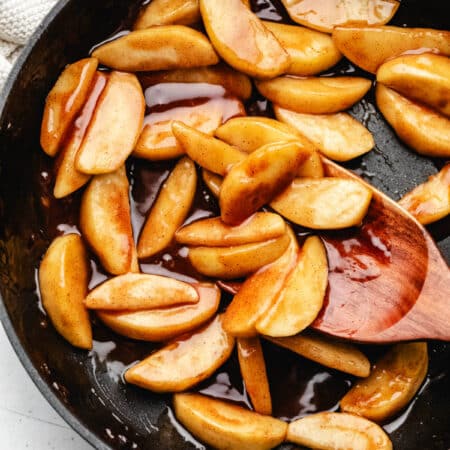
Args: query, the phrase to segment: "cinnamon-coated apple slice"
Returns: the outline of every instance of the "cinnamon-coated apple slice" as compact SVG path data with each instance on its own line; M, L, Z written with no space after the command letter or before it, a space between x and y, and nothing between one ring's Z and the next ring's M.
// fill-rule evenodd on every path
M223 179L221 176L214 173L206 169L202 169L202 178L204 182L211 192L216 198L218 198L220 194L220 190Z
M341 410L350 413L359 415L378 422L383 421L394 415L404 408L412 399L420 387L427 373L428 367L428 360L427 343L423 342L398 343L377 361L369 377L357 381L343 398L340 403Z
M145 101L141 87L135 75L131 74L112 71L109 76L106 86L101 94L84 138L76 157L76 169L87 174L97 174L113 172L123 164L133 149L141 131L145 108Z
M144 225L139 238L137 246L138 258L146 258L155 254L163 250L170 244L174 237L176 231L182 224L186 218L191 208L196 191L197 181L197 174L195 166L191 159L184 157L177 164L167 179L162 186L157 198L150 211Z
M83 106L89 94L90 88L97 69L98 61L96 58L86 58L69 65L64 70L49 93L46 99L41 128L40 142L43 149L49 156L54 156L59 150L66 133L73 122L76 116Z
M90 275L90 268L86 251L80 235L75 234L68 234L56 238L51 244L44 256L39 268L39 286L43 305L57 331L74 346L85 349L92 349L92 331L88 312L83 302L88 290L88 283Z
M314 178L323 178L325 174L323 166L321 157L318 151L313 151L309 157L301 164L297 173L297 177Z
M165 25L134 31L126 35L102 45L94 50L93 55L103 64L116 70L129 72L166 70L213 65L218 63L219 59L208 39L200 32L183 25Z
M189 303L168 308L159 308L150 310L130 311L97 310L97 315L103 323L117 333L132 339L154 342L166 341L180 335L193 330L197 328L210 319L216 313L219 306L221 292L214 284L200 283L198 284L193 284L198 293L199 299L197 303Z
M333 31L332 37L339 50L352 62L361 68L375 74L379 66L388 60L408 52L418 52L431 51L450 57L450 31L421 28L410 28L390 26L364 26L352 25L344 27L336 27Z
M348 109L362 98L367 93L371 86L371 81L361 77L350 77L346 76L334 77L318 77L298 78L285 76L263 81L257 81L256 86L259 92L268 99L282 107L291 110L302 113L317 114L328 114L343 111Z
M287 424L281 420L254 412L232 403L208 397L200 394L186 393L179 393L174 395L173 401L176 418L196 437L205 443L219 450L269 450L276 447L284 441L287 429Z
M189 334L181 336L127 370L124 376L127 382L155 392L179 392L189 389L207 378L227 360L233 351L235 340L223 330L221 316L217 315L211 322Z
M417 152L426 156L447 158L450 157L450 119L445 116L426 106L410 100L393 90L381 84L377 84L376 93L376 99L377 105L384 117L393 128L400 139Z
M136 253L132 230L130 215L129 192L129 185L124 166L115 172L108 174L94 176L83 195L80 210L80 228L85 238L96 254L105 270L115 275L123 274L136 269Z

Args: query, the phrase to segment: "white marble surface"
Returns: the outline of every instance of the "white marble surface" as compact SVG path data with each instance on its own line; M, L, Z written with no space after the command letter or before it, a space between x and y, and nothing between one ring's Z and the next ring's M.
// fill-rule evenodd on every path
M72 430L53 409L39 391L29 377L11 346L2 325L0 325L0 353L2 360L0 375L0 450L21 450L25 449L36 450L92 450L91 446Z

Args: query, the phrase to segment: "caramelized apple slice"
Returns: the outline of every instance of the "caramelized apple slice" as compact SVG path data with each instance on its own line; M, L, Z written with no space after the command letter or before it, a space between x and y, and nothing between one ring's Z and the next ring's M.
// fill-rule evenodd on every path
M39 267L39 284L43 305L57 331L74 346L85 349L92 349L92 331L88 313L83 303L85 297L87 293L90 270L86 252L81 237L75 234L70 234L56 238L50 245Z
M447 163L438 173L430 177L427 182L421 184L414 189L399 200L399 204L408 211L421 223L426 225L438 220L450 214L450 163Z
M221 185L223 181L222 177L211 172L205 169L202 169L202 178L204 182L209 189L216 198L218 198L220 194Z
M323 412L307 416L292 422L288 425L287 440L302 446L322 450L345 449L386 450L392 450L392 444L383 429L376 424L364 418L345 413Z
M57 153L60 148L63 139L66 133L76 116L83 106L88 96L98 63L97 58L86 58L67 66L61 74L46 99L41 128L40 142L43 149L48 155L53 156Z
M322 335L307 333L302 333L301 335L277 338L265 337L270 341L278 345L325 366L360 377L367 377L370 373L370 363L367 358L356 346L328 338Z
M394 346L378 361L369 377L363 380L358 380L340 402L340 406L343 411L363 416L374 421L381 422L396 414L411 401L421 385L426 375L428 367L427 343L423 342L414 342L412 343L402 343Z
M143 228L138 242L137 249L139 258L145 258L154 255L167 247L173 239L176 231L182 224L186 218L192 205L195 194L197 183L197 175L195 165L188 157L184 157L179 161L162 187L155 202L152 207Z
M429 53L428 54L410 55L402 56L386 62L380 66L377 72L377 81L413 100L423 103L439 111L450 118L450 58Z
M231 168L235 164L246 159L248 155L225 143L180 122L174 121L172 125L172 129L173 133L191 159L192 159L204 168L222 176L226 174Z
M272 404L269 387L265 362L263 353L259 337L252 338L237 338L237 347L240 371L242 376L246 391L250 397L254 410L258 413L268 415L272 415Z
M355 180L336 178L323 178L319 179L297 178L279 195L271 201L270 206L281 215L296 224L315 229L338 229L360 225L367 212L372 196L371 190Z
M120 72L111 72L107 84L98 101L92 118L76 158L76 169L87 174L96 174L112 172L118 169L125 161L133 149L141 131L145 108L145 101L140 84L134 75Z
M318 151L313 151L309 157L301 164L297 173L297 177L314 178L323 178L325 174L324 173L323 164L320 155Z
M450 119L421 104L409 100L393 90L378 83L376 90L376 99L377 105L384 117L394 129L399 138L418 153L429 156L446 158L450 157Z
M222 320L220 314L208 324L190 334L182 336L146 358L125 372L125 381L156 392L180 392L190 388L207 378L229 358L234 347L234 339L225 332L222 326Z
M440 53L450 57L450 31L421 28L409 28L389 26L375 26L371 27L361 26L350 26L334 28L332 37L339 50L352 62L368 72L375 73L380 65L386 61L409 51L423 52L425 48L429 52Z
M92 54L103 64L117 70L130 72L164 70L197 67L217 64L219 59L208 39L200 32L182 25L168 25L149 28L144 30L134 31L113 41L104 44L96 49Z
M176 24L179 25L191 25L199 21L201 17L198 0L152 0L148 5L143 8L133 26L134 30L146 29L155 26Z
M261 94L271 101L284 108L298 112L313 114L326 114L339 112L348 109L365 95L371 86L371 81L367 79L359 77L350 77L343 76L334 78L324 77L295 78L291 77L281 77L270 80L256 82L257 88Z
M288 110L274 104L274 109L277 119L293 127L310 141L311 141L318 150L327 157L336 161L347 161L370 151L374 146L374 140L371 132L359 122L347 113L341 113L320 115L316 114L303 114Z
M253 412L231 403L211 398L200 394L183 393L174 395L174 408L177 419L196 437L213 448L227 450L233 449L246 450L269 450L276 447L284 441L287 428L287 424L281 420Z
M272 33L266 28L258 17L240 0L229 0L225 3L221 0L200 0L200 9L204 24L209 37L216 50L229 65L240 71L258 78L272 78L284 73L290 64L290 57Z
M129 185L124 166L110 174L94 176L83 195L80 210L80 228L85 238L99 258L102 265L108 272L118 275L131 271L133 266L133 255L135 251L130 217L129 192Z
M329 35L316 31L307 28L266 21L262 22L275 36L290 56L291 63L286 72L291 75L305 76L317 74L326 70L338 63L342 56L340 52Z
M252 153L243 161L234 165L224 179L221 189L219 200L222 220L227 224L235 225L240 223L246 219L262 206L267 203L279 193L294 179L300 165L310 154L303 146L295 141L289 142L280 142L266 145Z
M117 333L133 339L155 342L165 341L195 329L210 319L216 312L218 308L220 300L220 291L215 285L203 283L194 285L198 292L199 298L198 303L185 304L168 308L160 308L151 310L131 311L97 311L97 314L104 324Z

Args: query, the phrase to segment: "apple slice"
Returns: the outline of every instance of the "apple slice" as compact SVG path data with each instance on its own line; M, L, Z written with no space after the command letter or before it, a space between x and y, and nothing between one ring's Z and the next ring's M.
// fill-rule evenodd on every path
M270 206L281 215L296 224L314 229L338 229L360 225L367 212L372 196L371 190L356 180L333 178L310 179L306 178L296 178L287 189L271 201Z
M433 157L441 157L446 158L450 157L450 119L421 104L409 100L393 90L378 83L376 90L376 99L377 105L384 117L393 128L400 139L417 152L421 154Z
M202 169L202 178L204 182L211 192L216 198L218 198L220 194L221 185L223 181L222 177L216 174L205 169Z
M64 70L59 77L46 99L41 128L40 142L43 149L48 155L53 156L59 151L64 137L69 128L72 124L76 116L83 106L89 94L92 82L96 72L98 61L96 58L86 58L69 65Z
M447 163L438 173L430 177L427 182L421 184L408 193L399 200L399 204L408 211L421 223L426 225L446 217L450 212L450 163Z
M168 308L161 308L149 310L133 311L122 311L98 310L97 315L103 323L117 333L133 339L155 342L165 341L195 329L207 321L211 319L218 309L221 295L220 290L213 284L202 283L193 285L198 292L199 298L198 303L185 304Z
M138 258L147 258L163 250L170 244L174 237L176 230L182 225L188 214L191 208L196 191L197 181L197 175L195 165L188 157L184 157L179 161L162 187L155 202L152 207L144 225L137 246Z
M83 195L80 210L80 228L85 238L99 258L102 265L108 272L117 275L123 274L132 270L135 250L130 215L129 192L129 185L124 166L110 174L94 176Z
M320 238L313 236L307 238L299 254L295 267L286 279L283 288L279 293L274 303L256 323L256 329L261 334L275 337L292 336L303 330L313 322L322 308L328 281L328 267L326 250Z
M243 161L234 165L224 179L220 192L219 200L222 219L224 223L233 225L239 224L249 217L262 206L270 201L287 187L297 174L300 165L310 155L309 150L305 150L304 146L294 141L289 142L278 142L264 146L253 152Z
M173 133L180 143L190 158L206 169L222 176L228 173L232 166L241 161L247 158L246 154L231 146L223 142L197 130L178 121L173 121L172 128Z
M216 246L222 247L247 244L249 243L260 242L271 239L277 238L286 233L286 225L283 219L277 214L265 212L260 212L255 214L242 224L237 226L230 226L223 223L219 217L205 219L197 221L177 230L175 235L177 242L189 245Z
M145 108L145 101L140 84L135 75L119 72L111 72L107 83L99 99L90 123L76 158L76 169L87 174L97 174L113 172L122 166L137 142L142 126Z
M129 72L177 69L213 65L218 63L219 59L208 39L200 32L182 25L165 25L135 31L102 45L94 50L93 55L103 64L116 70Z
M268 99L282 107L291 110L302 113L317 114L326 114L339 112L348 109L362 98L367 93L371 86L371 81L367 79L359 77L353 77L341 76L339 77L311 77L305 78L281 77L265 81L257 81L256 86L259 92Z
M174 406L176 418L196 437L205 443L219 450L269 450L276 447L284 441L286 434L287 424L281 420L250 411L235 404L211 398L200 394L183 393L174 395Z
M340 402L341 410L362 416L377 422L383 421L394 415L404 408L412 399L421 385L427 373L428 363L427 343L423 342L400 343L394 346L378 361L369 377L363 380L358 380Z
M290 56L291 63L286 73L293 75L305 76L317 74L326 70L337 64L342 57L342 55L329 35L303 27L283 24L274 22L264 21L262 22L275 36Z
M450 31L421 28L411 28L388 26L350 26L346 27L335 27L332 37L339 50L352 62L361 68L372 73L376 73L378 67L386 61L408 52L426 52L440 53L446 56L450 56Z
M251 338L237 338L237 348L240 371L242 376L246 391L250 397L254 410L258 413L268 415L272 415L272 405L266 367L263 353L259 337Z
M427 105L437 110L448 117L450 117L450 59L444 56L427 53L426 54L410 55L401 56L386 62L380 66L377 72L377 82L382 84L400 93L410 99Z
M288 425L287 440L299 445L321 450L345 449L390 450L393 448L388 436L380 426L364 418L345 413L327 412L322 412L307 416L292 422Z
M314 114L305 114L299 113L274 105L274 111L277 119L293 127L306 138L323 154L329 158L338 161L344 162L362 155L371 150L375 145L373 137L369 130L347 113L326 114L322 115Z
M313 151L309 157L301 164L297 173L297 177L314 178L323 178L325 175L323 166L322 161L320 155L318 151Z
M261 267L274 261L286 250L290 239L286 233L280 237L266 241L241 245L226 247L210 247L200 246L189 249L188 257L192 265L198 272L207 276L223 279L231 279L243 277L257 271Z
M208 324L193 332L178 338L132 367L126 371L124 377L127 382L155 392L178 392L186 390L206 379L228 359L234 348L234 339L224 331L220 314Z
M88 290L88 282L90 274L90 267L88 261L87 254L80 236L76 234L68 234L57 238L52 242L44 256L39 268L39 286L43 305L57 331L71 344L82 349L92 349L92 331L88 312L83 302Z
M146 29L155 26L176 24L179 25L191 25L197 22L201 19L198 0L153 0L143 8L133 26L133 30L137 30Z
M281 0L292 20L302 25L324 32L332 33L334 26L349 24L356 22L369 25L382 25L390 21L397 10L400 3L396 0L370 0L366 1L356 0L322 0L318 2L315 0Z
M257 335L256 327L256 323L270 308L275 301L277 296L283 287L286 279L295 266L299 249L296 237L288 226L289 246L280 257L269 265L263 267L246 279L234 297L223 316L223 321L224 327L230 334L240 337L251 337Z

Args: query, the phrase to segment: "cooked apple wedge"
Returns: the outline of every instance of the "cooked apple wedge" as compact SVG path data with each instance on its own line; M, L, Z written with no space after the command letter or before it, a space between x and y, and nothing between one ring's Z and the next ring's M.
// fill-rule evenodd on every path
M245 387L253 406L254 410L258 413L268 415L272 415L272 404L269 387L265 362L263 353L259 337L251 338L237 338L237 348L240 371Z
M208 324L193 332L176 339L125 372L125 381L156 392L178 392L186 390L206 379L228 359L234 348L234 339L224 331L220 314Z
M134 262L135 247L131 225L129 197L129 185L124 166L118 170L110 174L100 175L93 177L82 198L80 210L80 228L84 237L93 249L105 269L110 273L117 275L123 274L132 270Z
M222 177L216 174L205 169L202 169L202 178L204 182L209 189L216 198L218 198L220 194L221 185L223 181Z
M370 373L370 363L367 357L354 345L338 341L321 335L310 333L303 333L296 336L276 338L263 336L270 341L278 345L325 366L360 377L367 377Z
M286 225L283 219L277 214L265 212L260 212L255 214L242 224L237 226L232 226L224 224L219 217L203 219L190 224L182 228L178 229L175 235L177 242L189 245L226 247L264 241L271 239L278 238L286 232Z
M123 164L133 149L139 136L142 126L145 108L145 101L141 87L135 75L118 72L111 72L106 86L101 94L84 138L76 157L76 169L87 174L97 174L113 172Z
M376 90L376 99L377 105L384 117L393 128L400 139L417 152L421 154L433 157L441 157L446 158L450 157L450 119L428 107L410 100L395 91L378 83Z
M289 244L288 247L280 257L269 265L263 267L246 279L239 289L223 316L223 320L224 328L232 335L240 337L251 337L257 335L256 322L270 309L284 285L286 279L294 268L296 263L299 250L297 240L292 230L288 227Z
M345 449L386 450L392 450L392 444L387 435L381 427L370 421L352 414L331 412L323 412L307 416L292 422L288 425L287 440L302 446L322 450Z
M200 10L207 33L215 49L229 65L242 72L258 78L272 78L284 73L290 64L290 57L272 33L266 28L258 17L240 0L229 0L225 3L221 0L200 0Z
M274 261L286 250L290 239L286 233L280 237L261 242L225 247L207 247L203 246L195 247L189 249L188 258L195 269L199 272L207 276L223 279L231 279L243 277L257 271L261 267Z
M370 131L359 122L347 113L323 114L325 115L311 114L303 114L288 110L274 104L274 111L277 119L293 127L311 142L323 154L329 158L341 162L350 160L370 151L374 146L374 140Z
M271 201L270 206L285 218L299 225L314 229L338 229L360 225L367 212L372 196L371 190L356 180L336 178L323 178L319 179L297 178L278 196Z
M191 25L197 22L201 19L198 0L153 0L148 5L143 8L133 26L133 30L147 29L154 26L178 24L179 25Z
M427 182L421 184L408 193L399 200L399 204L413 215L421 223L426 225L446 217L450 212L450 163L447 163L438 173L430 177Z
M297 174L300 165L310 154L309 150L305 150L304 146L295 141L289 142L280 142L266 145L253 152L243 161L234 165L224 179L221 187L219 199L222 221L227 224L234 225L239 224L249 217L262 206L270 201L287 187Z
M297 177L314 178L323 178L325 174L322 162L320 155L318 151L313 151L309 157L301 164L297 173Z
M349 24L356 22L369 25L382 25L389 22L399 7L399 1L395 0L371 0L362 2L361 0L322 0L318 2L314 0L281 0L289 15L293 21L310 28L325 32L332 33L334 26Z
M174 395L174 406L176 418L196 437L205 443L219 450L270 450L283 442L286 436L287 424L281 420L250 411L235 404L211 398L200 394L183 393Z
M188 157L184 157L177 164L162 187L155 202L152 207L143 227L137 246L138 258L146 258L155 254L166 248L170 244L174 237L176 231L182 224L190 211L195 194L197 183L197 175L195 165Z
M342 77L311 77L305 78L281 77L265 81L257 81L256 86L259 92L272 102L284 108L301 113L318 114L327 114L339 112L348 109L365 95L371 86L371 81L366 78L341 76Z
M43 149L48 155L53 156L59 151L61 144L66 133L73 122L76 116L83 106L89 94L92 82L96 72L98 61L96 58L86 58L67 66L61 74L46 99L41 128L40 142Z
M173 121L172 128L173 133L180 143L190 158L206 169L212 172L223 176L228 173L232 166L241 161L245 160L247 156L245 153L223 142L182 123L183 122Z
M57 331L74 346L85 349L92 349L92 331L88 312L83 302L88 290L88 284L90 273L90 267L88 261L87 254L80 236L76 234L69 234L57 238L53 241L44 256L39 268L39 284L43 306Z
M448 117L450 117L450 59L445 56L428 53L416 55L407 55L398 57L386 62L380 66L377 72L377 81L411 99L427 105L437 110Z
M193 285L198 292L199 300L197 303L185 304L168 308L161 308L149 310L133 311L122 311L98 310L97 315L103 323L117 333L132 339L154 342L166 341L182 334L192 331L212 318L218 309L221 295L219 290L215 285L204 283Z
M450 57L450 31L421 28L409 28L389 26L350 26L346 27L335 27L332 37L339 50L352 62L361 68L372 73L376 73L378 67L386 61L409 51L417 52L430 51Z
M95 50L92 55L97 58L103 64L116 70L129 72L166 70L213 65L218 63L219 59L208 39L200 32L182 25L167 25L154 27L143 30L138 30L102 45Z
M358 380L340 402L340 406L343 411L359 415L378 422L384 421L397 413L410 402L420 387L427 373L428 365L427 343L423 342L400 343L392 347L376 364L369 377L363 380Z
M287 25L275 22L263 21L263 23L275 36L290 56L291 63L286 73L292 75L305 76L317 74L326 70L338 63L342 56L340 52L329 35L303 27L297 26Z

